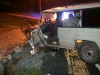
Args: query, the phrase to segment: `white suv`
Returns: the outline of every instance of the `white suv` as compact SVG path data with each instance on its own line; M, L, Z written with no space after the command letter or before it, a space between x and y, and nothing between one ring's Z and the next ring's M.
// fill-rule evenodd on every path
M32 35L31 40L34 40L34 44L40 47L46 46L49 47L65 48L78 50L80 56L82 60L88 63L95 63L99 62L100 58L100 2L96 2L98 3L94 3L80 4L72 5L61 7L54 8L42 11L41 16L38 23L38 28L32 31ZM68 19L68 14L69 14L71 13L79 19L78 23L77 23L76 27L71 26L69 27L64 27L64 21ZM74 13L75 12L77 13Z

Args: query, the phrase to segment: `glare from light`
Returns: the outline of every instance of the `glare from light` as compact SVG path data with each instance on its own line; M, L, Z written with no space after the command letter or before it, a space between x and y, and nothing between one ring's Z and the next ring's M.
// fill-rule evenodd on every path
M54 14L53 19L54 20L56 20L57 16L58 15Z
M43 34L44 38L47 39L49 37L47 35Z
M62 16L62 20L67 19L68 19L68 14L69 16L70 12L63 12Z

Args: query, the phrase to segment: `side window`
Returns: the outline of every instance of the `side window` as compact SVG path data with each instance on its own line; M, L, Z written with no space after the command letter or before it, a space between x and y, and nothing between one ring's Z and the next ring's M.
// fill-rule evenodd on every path
M99 23L100 19L100 8L90 8L92 9L87 9L83 10L82 21L83 25L82 23L83 27L100 27L100 21Z
M64 15L65 20L64 18L63 21L63 27L81 27L81 23L80 24L79 21L82 22L79 20L81 19L80 14L80 10L75 10L73 11L67 12L63 12L67 14L67 16ZM65 19L65 17L66 17L66 18Z

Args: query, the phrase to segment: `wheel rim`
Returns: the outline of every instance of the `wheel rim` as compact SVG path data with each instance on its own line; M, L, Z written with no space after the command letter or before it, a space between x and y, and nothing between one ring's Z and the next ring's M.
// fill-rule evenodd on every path
M90 60L94 60L96 57L95 53L96 55L95 50L96 49L87 47L83 50L84 52L83 53L85 54L83 54L86 59Z
M90 49L86 50L86 54L85 52L87 58L94 58L95 53L94 52L92 49Z

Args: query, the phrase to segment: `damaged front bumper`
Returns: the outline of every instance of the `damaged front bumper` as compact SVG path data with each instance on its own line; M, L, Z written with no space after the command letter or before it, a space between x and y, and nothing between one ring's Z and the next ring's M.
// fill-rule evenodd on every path
M32 49L30 52L32 56L34 54L38 51L35 49L39 49L35 47L44 47L45 46L45 42L40 33L38 28L35 28L35 27L32 23L27 20L25 20L23 24L22 23L20 27L23 33L24 33L27 38L26 44L27 43L29 43ZM25 29L25 27L26 27L26 28Z

